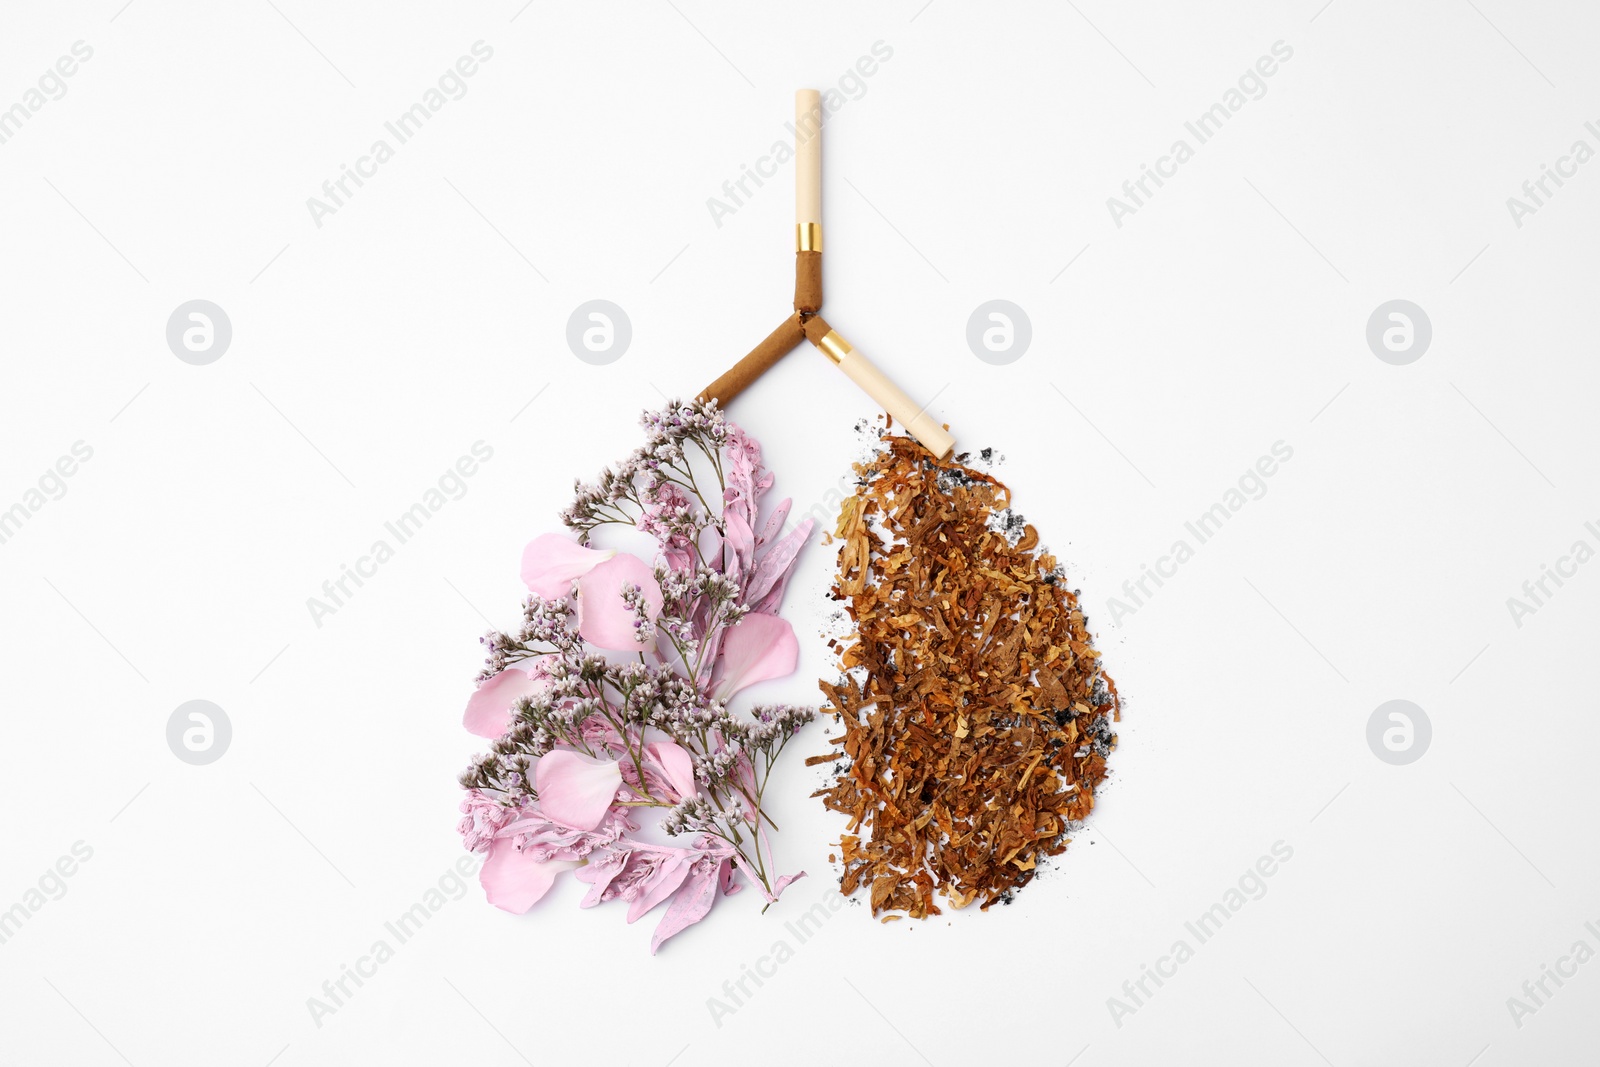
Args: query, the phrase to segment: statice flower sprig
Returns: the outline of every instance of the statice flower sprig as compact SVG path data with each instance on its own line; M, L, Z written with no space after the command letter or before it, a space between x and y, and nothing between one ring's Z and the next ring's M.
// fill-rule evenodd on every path
M691 457L697 453L707 461L717 477L716 497L725 489L722 449L735 427L726 420L714 401L690 404L672 403L660 411L646 411L641 417L647 441L616 467L604 469L595 483L575 482L575 501L560 514L563 522L578 533L583 544L595 528L610 523L633 525L653 506L669 505L668 511L684 506L669 487L693 495L714 522L720 524L720 498L715 506L702 492ZM679 514L673 517L686 528L692 521L691 515ZM662 519L662 514L649 516L652 525Z
M762 466L760 446L710 403L675 403L642 416L646 443L591 483L577 483L574 501L560 516L577 540L554 533L536 538L523 553L522 576L529 590L516 630L485 635L486 662L465 714L466 726L492 743L464 772L461 830L467 848L488 853L480 877L492 904L526 912L566 869L591 886L584 907L615 899L629 900L629 921L670 900L651 948L705 916L717 895L735 892L742 877L770 903L797 876L777 876L768 831L777 827L762 805L774 765L790 738L810 720L815 709L784 704L735 711L732 699L747 686L792 674L799 649L791 626L776 614L796 558L813 530L809 518L784 531L788 500L762 514L761 501L774 479ZM653 560L594 546L595 531L611 525L629 527L655 541ZM658 841L641 815L659 808Z

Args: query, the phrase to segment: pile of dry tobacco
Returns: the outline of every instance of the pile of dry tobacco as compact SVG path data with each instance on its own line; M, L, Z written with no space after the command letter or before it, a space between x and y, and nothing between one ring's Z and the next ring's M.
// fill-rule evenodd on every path
M980 899L984 909L1031 881L1041 859L1065 851L1069 826L1088 816L1115 740L1110 723L1121 716L1115 685L1102 671L1081 610L1054 557L1038 550L1038 533L1009 510L1010 490L993 478L954 461L940 462L908 438L885 434L881 452L857 466L861 485L843 507L836 534L841 541L833 598L847 602L855 633L833 646L846 673L837 684L821 684L844 733L832 741L839 749L810 763L835 762L836 777L815 795L851 820L841 840L844 894L868 887L873 914L939 915L936 892L958 909Z

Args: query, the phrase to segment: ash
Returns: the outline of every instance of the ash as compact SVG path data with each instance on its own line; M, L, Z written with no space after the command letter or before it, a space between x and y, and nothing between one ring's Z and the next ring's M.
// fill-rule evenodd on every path
M1005 537L1008 544L1014 547L1025 533L1026 520L1009 507L991 513L986 523L986 528Z

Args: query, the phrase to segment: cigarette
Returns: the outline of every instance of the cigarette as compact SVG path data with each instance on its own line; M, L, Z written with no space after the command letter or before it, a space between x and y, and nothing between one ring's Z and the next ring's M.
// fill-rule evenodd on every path
M796 163L796 250L821 252L821 137L824 112L819 91L811 88L796 91L795 100Z
M796 168L796 208L795 212L796 280L793 306L796 311L806 315L816 314L822 304L821 129L825 116L819 91L803 88L795 93Z
M852 346L819 316L813 316L805 324L806 335L832 362L904 427L909 434L937 458L943 460L953 452L954 438L948 431L892 382L869 360Z

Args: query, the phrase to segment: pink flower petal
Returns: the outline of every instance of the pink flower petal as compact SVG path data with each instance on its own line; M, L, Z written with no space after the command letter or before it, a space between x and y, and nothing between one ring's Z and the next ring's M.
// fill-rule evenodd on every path
M645 745L647 758L652 762L675 793L679 801L695 795L697 789L692 756L685 748L673 742L656 742Z
M618 554L595 566L579 579L579 631L585 640L603 649L633 652L649 648L654 642L641 642L636 639L636 616L623 600L623 586L632 585L642 589L647 610L647 618L653 623L663 605L662 593L650 567L637 557L629 554Z
M630 925L679 889L694 864L694 856L686 851L663 858L652 875L642 884L640 893L631 903L626 920Z
M571 596L571 583L617 553L587 548L560 534L551 533L538 536L524 548L521 565L522 578L530 591L547 600Z
M560 873L582 865L582 861L568 860L537 861L531 853L518 851L510 838L499 838L491 844L488 857L480 870L480 882L490 903L507 911L519 914L527 912L550 888Z
M520 698L536 696L547 690L550 684L548 677L542 669L526 671L516 667L510 667L481 684L467 704L463 721L465 729L478 736L491 739L499 739L511 724L513 707Z
M749 884L762 894L769 904L775 902L777 898L767 892L756 869L741 857L736 855L732 859L732 863L737 870L744 875Z
M772 894L775 899L780 896L784 889L794 882L806 877L806 872L801 871L795 874L782 876L775 880L773 884Z
M777 583L785 581L797 558L800 551L806 544L815 525L812 519L806 518L787 536L770 545L758 564L744 590L745 602L758 611L765 606L764 600L776 587L780 600L783 587ZM775 599L771 606L776 608Z
M663 558L672 570L681 572L690 571L694 566L694 558L686 540L683 547L673 542L663 545L662 552Z
M535 782L540 810L548 817L575 829L592 830L603 820L621 782L620 767L616 761L595 761L569 750L558 749L541 756L535 767Z
M724 495L724 515L738 513L752 529L759 510L761 496L773 485L773 475L761 467L762 458L760 445L739 427L730 424L728 436L723 447L726 460L727 486Z
M787 518L792 506L792 499L786 498L773 508L756 540L758 547L769 544L781 531L784 523Z
M721 650L721 659L716 693L717 699L726 700L741 689L759 682L786 676L794 671L798 657L798 644L790 624L778 616L751 612L726 633Z
M667 910L652 937L650 951L653 956L663 942L705 917L715 902L720 864L707 861L699 861L675 894Z
M733 865L730 859L725 859L720 863L718 879L723 895L732 895L742 890L744 886L736 880Z
M736 511L729 510L724 517L725 534L723 572L742 585L752 569L755 551L755 537L749 524L741 514Z
M591 857L586 865L575 873L575 878L590 885L590 889L580 903L581 908L592 908L602 902L605 893L613 881L625 871L631 857L631 853L610 851L596 857Z
M622 734L601 714L593 714L586 718L580 725L581 736L585 744L591 751L603 748L622 749L626 747Z
M759 601L748 605L751 611L766 614L775 614L781 606L782 599L788 583L793 573L792 569L785 572L776 579L769 592Z

